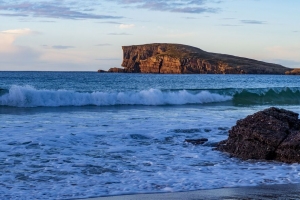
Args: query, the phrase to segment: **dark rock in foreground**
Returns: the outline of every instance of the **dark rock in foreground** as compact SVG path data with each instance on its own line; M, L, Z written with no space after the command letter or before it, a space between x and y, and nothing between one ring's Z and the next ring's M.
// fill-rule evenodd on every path
M254 159L275 160L290 163L300 162L300 121L298 118L298 114L287 110L272 107L248 116L244 119L238 120L236 125L229 131L229 136L227 140L221 141L218 145L216 149L225 152L227 152L232 156L244 159Z
M268 63L252 59L234 56L230 55L206 52L198 48L186 45L179 44L157 43L152 44L136 45L122 47L123 51L123 59L122 66L125 69L119 68L113 68L109 70L109 72L140 73L151 73L174 74L284 74L292 69L290 69L277 64Z

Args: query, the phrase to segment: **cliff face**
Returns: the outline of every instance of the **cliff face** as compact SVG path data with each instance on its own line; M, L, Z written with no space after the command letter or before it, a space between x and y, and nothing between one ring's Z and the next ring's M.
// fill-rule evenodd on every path
M123 60L122 65L124 69L120 69L109 70L112 72L143 73L153 73L176 74L190 74L194 73L201 74L284 74L291 69L279 65L263 62L251 59L222 54L210 53L194 47L178 44L161 44L157 43L155 44L151 44L127 46L123 46Z

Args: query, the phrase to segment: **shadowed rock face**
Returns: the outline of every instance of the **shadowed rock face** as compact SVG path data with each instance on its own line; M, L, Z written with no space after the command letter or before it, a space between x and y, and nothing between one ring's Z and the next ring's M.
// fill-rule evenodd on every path
M127 46L123 46L123 60L122 65L125 69L117 68L119 69L110 70L110 72L143 73L185 74L195 74L193 73L202 74L283 74L291 69L279 65L263 62L251 59L245 58L222 54L210 53L194 47L178 44L161 44L157 43L155 44L151 44Z
M256 159L275 160L290 163L300 162L300 121L298 118L298 114L293 112L272 107L272 108L267 109L248 116L244 119L238 120L236 125L230 130L228 139L223 141L218 144L217 149L218 150L230 153L230 155L243 159Z

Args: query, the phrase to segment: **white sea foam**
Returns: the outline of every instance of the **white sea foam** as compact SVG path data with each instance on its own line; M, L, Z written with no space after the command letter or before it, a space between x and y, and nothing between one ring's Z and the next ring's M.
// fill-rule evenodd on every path
M77 106L94 105L98 106L111 105L175 105L194 104L198 104L227 101L232 99L232 97L208 92L209 91L202 91L195 94L190 93L186 90L182 90L174 92L166 92L156 89L143 90L138 92L90 92L92 93L84 92L79 92L67 90L54 90L36 89L30 86L12 86L7 94L0 96L0 105L22 107L35 107L44 106L48 107L67 106Z
M98 108L92 109L76 108L71 112L65 112L61 109L27 109L35 112L17 115L13 114L1 115L0 133L0 159L1 163L0 174L0 199L74 199L121 194L184 191L215 188L245 186L267 184L299 183L300 164L289 165L275 162L243 161L213 150L212 144L225 139L231 126L235 124L237 120L263 108L253 107L210 106L204 107L186 106L184 107L133 107L124 109L114 108ZM209 141L203 145L194 145L184 142L185 139L193 139L206 137ZM299 107L286 107L299 113Z

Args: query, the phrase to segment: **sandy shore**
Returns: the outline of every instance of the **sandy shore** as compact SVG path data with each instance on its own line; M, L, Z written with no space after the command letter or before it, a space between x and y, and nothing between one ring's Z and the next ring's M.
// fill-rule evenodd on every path
M147 200L189 200L212 199L228 199L226 200L233 199L300 199L300 184L287 184L285 185L269 185L249 187L231 188L214 189L210 190L204 190L185 192L166 193L146 194L125 195L104 197L92 198L88 199L91 200L142 200L140 199Z

